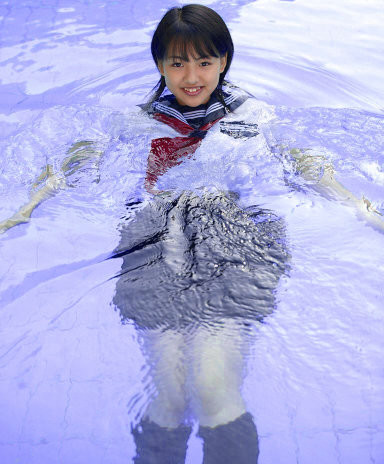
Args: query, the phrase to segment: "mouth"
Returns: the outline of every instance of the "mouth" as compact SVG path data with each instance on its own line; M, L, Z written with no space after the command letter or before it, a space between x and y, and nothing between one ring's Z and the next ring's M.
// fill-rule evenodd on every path
M203 89L203 87L185 87L187 88L182 88L182 89L186 95L191 96L196 96L200 94Z

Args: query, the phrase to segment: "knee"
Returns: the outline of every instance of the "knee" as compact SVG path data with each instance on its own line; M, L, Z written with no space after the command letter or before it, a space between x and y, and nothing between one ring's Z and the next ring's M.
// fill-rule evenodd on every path
M167 392L163 391L159 392L155 398L149 403L144 416L151 420L153 422L164 427L176 427L184 421L187 403L186 402L185 395L178 389L171 389Z
M195 376L193 388L193 406L196 413L201 420L205 419L209 420L220 417L235 406L236 410L243 407L243 400L241 394L241 380L229 373L225 376L220 372L213 370L201 371Z
M176 384L168 384L166 387L158 389L157 393L152 402L156 403L160 406L169 410L180 411L185 410L187 402L184 387L184 385Z

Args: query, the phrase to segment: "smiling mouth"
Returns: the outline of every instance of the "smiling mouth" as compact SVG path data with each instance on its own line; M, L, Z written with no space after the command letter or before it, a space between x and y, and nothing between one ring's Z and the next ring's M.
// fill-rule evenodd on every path
M193 87L191 88L184 88L182 89L186 94L190 96L194 96L198 95L201 91L203 87Z

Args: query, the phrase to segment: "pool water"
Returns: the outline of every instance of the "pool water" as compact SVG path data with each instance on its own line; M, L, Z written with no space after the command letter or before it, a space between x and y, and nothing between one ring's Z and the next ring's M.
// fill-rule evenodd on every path
M148 48L154 27L170 3L151 0L147 2L51 0L37 4L31 0L0 3L0 151L1 220L8 218L29 198L30 187L47 163L58 169L73 141L93 140L104 156L92 167L71 179L73 185L36 209L29 224L20 225L0 236L0 431L0 461L5 464L82 463L130 463L136 451L130 429L143 412L152 394L147 366L133 324L122 324L112 302L122 261L106 259L119 242L119 226L126 215L127 190L132 192L141 140L115 144L116 139L133 121L129 108L142 101L158 79ZM257 424L260 443L259 463L379 464L384 461L384 374L382 361L384 324L384 235L357 218L353 209L317 195L285 165L275 159L260 166L263 181L255 187L249 199L284 218L290 255L290 272L279 281L276 310L256 329L243 388L244 399ZM219 12L229 24L237 52L228 78L274 107L276 116L270 128L277 146L309 148L326 156L335 166L336 178L359 197L366 196L384 213L384 84L381 77L384 64L383 8L379 0L326 1L234 1L228 2L202 1ZM187 464L202 463L202 444L195 427L188 444ZM207 184L226 173L225 163L218 173L207 173ZM283 168L291 185L282 187L280 177ZM186 183L193 181L193 171L184 170Z

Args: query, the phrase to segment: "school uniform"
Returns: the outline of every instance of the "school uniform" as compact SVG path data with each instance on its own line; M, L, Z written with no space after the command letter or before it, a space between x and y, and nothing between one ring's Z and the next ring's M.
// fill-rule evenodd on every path
M147 192L157 192L121 231L121 239L114 256L123 258L121 272L117 281L114 301L124 322L133 321L140 328L184 329L201 324L217 324L228 317L247 323L261 320L275 309L274 293L280 277L287 270L288 254L286 247L283 221L270 211L254 206L255 189L261 196L263 190L271 188L262 176L264 162L271 168L271 152L260 127L268 120L268 112L265 106L238 88L225 88L223 96L230 113L213 93L208 104L193 108L180 106L173 95L166 96L153 103L147 114L151 136L144 184Z

